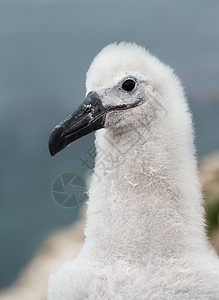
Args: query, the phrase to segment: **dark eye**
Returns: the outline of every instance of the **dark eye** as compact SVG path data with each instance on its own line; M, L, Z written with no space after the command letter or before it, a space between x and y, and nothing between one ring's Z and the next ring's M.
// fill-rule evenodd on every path
M133 90L134 90L136 84L134 80L130 79L128 79L124 81L122 85L122 89L128 92L129 92Z

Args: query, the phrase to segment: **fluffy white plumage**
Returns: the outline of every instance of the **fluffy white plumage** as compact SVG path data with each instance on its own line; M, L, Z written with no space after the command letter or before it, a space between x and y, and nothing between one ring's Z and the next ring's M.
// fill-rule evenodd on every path
M146 101L137 107L122 111L112 113L108 116L107 127L96 132L96 142L97 153L95 171L90 185L86 227L85 230L86 240L82 251L75 260L64 263L56 273L50 277L48 291L48 300L106 299L219 299L219 261L208 243L204 227L204 214L200 184L198 179L193 137L192 120L181 84L172 69L162 63L143 48L129 43L107 45L95 58L87 74L87 92L94 91L101 95L104 104L132 103L136 98L142 98ZM126 76L134 76L137 81L136 90L129 94L122 91L119 84Z

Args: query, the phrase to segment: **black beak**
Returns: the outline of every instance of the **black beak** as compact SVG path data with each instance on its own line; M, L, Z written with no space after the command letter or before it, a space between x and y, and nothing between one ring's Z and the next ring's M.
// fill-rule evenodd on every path
M117 110L124 110L138 106L146 101L142 98L137 99L134 103L130 104L123 104L115 106L109 105L105 106L104 107L99 95L95 92L90 92L87 96L85 100L72 115L69 116L66 120L55 127L50 136L49 143L49 150L51 155L53 156L74 141L88 134L97 130L105 127L105 120L108 113Z
M51 155L53 156L74 141L88 134L104 127L105 119L106 115L109 110L104 107L100 98L98 94L94 92L90 92L87 96L85 100L72 115L69 116L66 120L55 127L50 136L49 143L49 150Z

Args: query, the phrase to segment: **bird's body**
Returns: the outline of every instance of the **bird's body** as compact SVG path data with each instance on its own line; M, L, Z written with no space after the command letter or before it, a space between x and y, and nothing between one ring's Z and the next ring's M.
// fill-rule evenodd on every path
M193 137L192 120L181 84L170 68L164 65L142 48L132 44L109 45L98 55L91 66L87 76L87 92L94 91L99 95L104 107L110 107L104 120L104 128L96 133L96 145L97 153L95 171L90 185L86 227L85 230L86 240L82 251L74 261L65 263L49 280L48 300L102 299L219 299L219 261L208 243L204 228L204 215L200 185L198 179ZM136 83L132 91L123 90L128 79Z

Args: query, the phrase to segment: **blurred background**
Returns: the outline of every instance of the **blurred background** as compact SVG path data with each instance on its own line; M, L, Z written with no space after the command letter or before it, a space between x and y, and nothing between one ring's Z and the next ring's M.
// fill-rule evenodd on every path
M59 229L58 241L65 243L67 237L72 242L72 235L79 250L83 241L82 224L76 230L70 226L76 221L81 213L82 204L72 208L63 208L54 201L51 192L55 179L63 173L75 172L82 178L86 179L90 167L82 166L81 158L93 144L94 135L89 135L79 140L53 159L49 155L47 143L50 133L54 126L72 112L85 97L85 74L94 56L106 45L112 42L132 41L144 46L163 61L173 67L182 80L194 117L196 136L196 143L208 216L208 232L217 248L217 239L219 196L219 125L219 2L199 0L182 1L176 0L140 0L136 1L126 0L117 1L113 0L0 0L0 134L1 146L0 167L1 173L0 186L0 288L7 288L2 299L8 299L12 284L17 280L14 286L21 287L20 278L26 274L24 270L34 261L34 257L42 255L41 244L47 252L52 249L57 237L52 233ZM17 289L16 299L25 299L24 295L19 298ZM41 265L35 261L35 270ZM35 299L44 299L42 295ZM71 227L59 231L67 226Z

